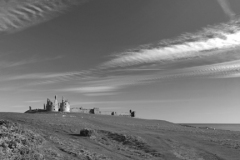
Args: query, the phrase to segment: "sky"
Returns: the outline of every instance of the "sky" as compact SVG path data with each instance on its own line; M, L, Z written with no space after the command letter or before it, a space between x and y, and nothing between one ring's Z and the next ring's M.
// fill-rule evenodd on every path
M52 100L57 94L59 102L63 97L69 100L71 107L77 107L90 108L97 107L105 111L128 112L130 109L136 111L137 118L166 120L177 123L240 123L240 57L239 53L240 49L240 0L234 0L153 0L36 0L0 0L0 99L1 103L0 112L25 112L30 105L33 109L42 108L48 97Z

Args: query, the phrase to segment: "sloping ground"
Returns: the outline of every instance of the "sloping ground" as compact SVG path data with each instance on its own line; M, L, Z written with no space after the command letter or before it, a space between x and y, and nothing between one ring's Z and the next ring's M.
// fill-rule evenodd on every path
M240 132L227 131L217 130L201 129L185 126L178 125L164 121L154 120L146 120L127 117L123 117L83 114L68 114L54 113L50 114L46 113L36 114L4 113L0 113L0 119L5 119L0 122L0 159L4 159L15 154L19 157L32 157L28 159L55 159L72 160L76 159L89 160L154 160L240 160ZM91 136L84 137L79 134L82 128L90 128L93 132ZM15 150L10 146L15 142L19 143L21 147ZM22 152L24 148L29 150ZM29 142L23 145L25 141Z
M49 159L57 159L61 157L55 149L51 148L47 148L47 142L37 133L33 131L23 127L22 125L5 120L0 120L0 156L1 160L16 160L16 159L20 160L27 159L32 160L36 160L48 158Z

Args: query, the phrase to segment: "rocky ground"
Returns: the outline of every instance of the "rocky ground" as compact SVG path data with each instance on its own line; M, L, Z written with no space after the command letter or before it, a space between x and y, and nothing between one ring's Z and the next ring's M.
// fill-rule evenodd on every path
M82 114L45 113L39 114L5 113L0 113L0 159L3 160L23 160L27 159L32 160L55 160L110 160L200 160L240 160L240 132L217 130L179 125L159 120L146 120L128 117L106 116L102 115Z

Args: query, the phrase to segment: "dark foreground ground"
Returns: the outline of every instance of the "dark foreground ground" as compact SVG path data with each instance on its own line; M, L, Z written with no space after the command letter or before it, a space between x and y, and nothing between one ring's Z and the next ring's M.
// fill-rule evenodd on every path
M133 118L84 114L61 114L57 113L49 114L31 114L9 113L0 113L0 159L10 159L15 154L24 155L26 159L73 160L77 159L84 160L103 160L169 160L240 160L240 132L217 130L202 128L196 128L187 126L183 126L159 120L146 120ZM87 128L94 130L93 136L85 137L79 135L80 129ZM25 148L31 146L33 150L24 149L18 150L15 148L20 147ZM26 155L33 153L30 158Z

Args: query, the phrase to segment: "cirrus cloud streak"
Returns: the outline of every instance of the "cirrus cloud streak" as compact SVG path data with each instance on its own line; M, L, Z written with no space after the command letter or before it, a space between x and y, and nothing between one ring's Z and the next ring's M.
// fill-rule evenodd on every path
M158 45L151 48L135 49L132 52L131 50L124 53L119 54L113 59L105 63L100 67L105 68L124 67L138 65L156 63L161 63L165 64L171 62L176 62L180 60L189 60L197 58L203 58L215 54L214 50L221 50L234 48L240 46L240 25L239 27L240 19L236 19L226 24L222 24L218 26L209 27L198 33L192 34L185 34L176 39L172 40L165 40L161 41Z
M7 0L3 1L0 1L0 32L13 32L18 31L49 20L59 15L65 11L66 11L68 7L86 2L88 0Z

